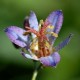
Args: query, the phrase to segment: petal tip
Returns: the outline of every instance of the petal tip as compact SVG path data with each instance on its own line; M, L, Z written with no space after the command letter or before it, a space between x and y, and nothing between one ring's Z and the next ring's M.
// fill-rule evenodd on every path
M45 66L47 66L56 67L56 66L60 61L60 55L56 52L51 55L46 57L42 57L40 58L40 62Z
M8 32L8 28L7 28L3 30L5 31L3 32Z
M60 62L60 56L58 52L54 52L51 56L55 59L56 64Z
M35 12L31 10L30 13L30 15L35 15Z
M70 33L69 37L71 37L75 34L72 33Z
M58 10L56 11L57 15L63 15L63 14L62 10Z

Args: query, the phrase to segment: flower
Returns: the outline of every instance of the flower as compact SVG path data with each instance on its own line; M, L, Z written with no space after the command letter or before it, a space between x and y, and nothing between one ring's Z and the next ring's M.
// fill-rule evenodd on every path
M54 67L58 64L60 60L60 56L58 52L65 46L68 44L72 36L72 34L71 34L64 40L58 45L54 47L53 45L55 41L58 36L58 34L61 28L63 20L63 14L61 10L57 10L57 11L52 12L46 19L45 21L42 20L41 19L39 24L36 17L36 14L32 11L31 10L30 16L26 17L24 21L24 28L25 30L22 29L16 26L11 26L5 29L5 31L7 35L11 41L13 43L20 47L21 47L22 50L21 53L24 57L38 61L39 61L45 66L50 66ZM31 54L26 54L24 50L25 49Z

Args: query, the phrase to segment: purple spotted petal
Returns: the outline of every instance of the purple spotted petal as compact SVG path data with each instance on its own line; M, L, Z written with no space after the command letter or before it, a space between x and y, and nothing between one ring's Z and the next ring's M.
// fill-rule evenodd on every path
M37 32L39 30L38 23L36 15L32 10L29 17L29 23L31 28L35 29ZM32 37L35 38L36 36L36 35L32 33Z
M45 57L41 57L40 60L41 63L45 66L52 66L53 67L57 65L57 64L60 60L60 55L56 52L55 52L49 56Z
M48 31L51 32L52 32L52 31L58 34L61 28L63 20L63 14L61 10L57 10L57 11L52 12L47 18L45 22L45 23L49 22L47 23L51 23L49 24L53 26L53 29L49 29L48 27ZM50 41L51 42L53 42L50 44L53 44L55 39L57 39L53 36L49 35L47 35Z
M74 34L70 34L68 37L57 46L55 48L56 51L59 51L60 50L67 45L70 41L73 35Z
M33 57L29 54L23 53L25 52L20 52L23 56L29 59L33 59Z
M20 46L16 45L17 44L12 43L13 45L16 49L20 49Z
M50 55L54 58L56 64L58 64L60 61L60 56L58 52L55 52Z
M11 41L13 43L21 47L23 47L27 46L28 36L23 36L23 33L26 31L18 27L14 26L11 26L7 28L6 27L5 31L7 35Z
M32 59L38 61L37 55L36 57L34 54L26 54L25 52L21 51L21 53L25 58Z

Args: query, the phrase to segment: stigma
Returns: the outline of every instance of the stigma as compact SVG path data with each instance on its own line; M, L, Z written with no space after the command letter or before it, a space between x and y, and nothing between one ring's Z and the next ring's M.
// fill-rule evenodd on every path
M30 33L32 33L36 35L35 39L34 37L30 45L30 50L31 50L33 54L35 54L38 58L48 56L53 52L53 47L50 43L48 37L46 36L47 34L51 35L55 37L58 37L58 34L54 33L53 31L54 26L50 25L51 24L47 24L42 20L40 20L39 29L39 31L34 30L34 29L27 26L26 27L27 31L23 33L25 34L23 35L26 35ZM47 32L48 29L52 30L51 32Z

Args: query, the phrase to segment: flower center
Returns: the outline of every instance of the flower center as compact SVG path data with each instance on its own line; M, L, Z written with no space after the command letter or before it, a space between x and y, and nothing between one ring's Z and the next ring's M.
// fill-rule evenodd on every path
M34 30L33 28L27 27L25 28L29 29L23 34L27 35L27 33L34 33L36 36L36 38L34 38L30 45L30 50L39 58L45 56L43 57L50 55L51 52L52 54L52 46L51 46L49 41L46 35L46 34L50 34L53 36L58 37L58 35L57 34L53 32L49 32L47 33L46 30L47 28L52 29L53 29L53 26L49 26L49 24L45 24L41 19L41 21L39 25L39 31Z
M39 58L41 57L50 55L51 51L50 45L49 42L45 41L46 40L41 41L39 38L35 38L34 40L33 38L33 41L30 46L30 50Z

